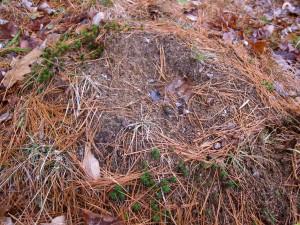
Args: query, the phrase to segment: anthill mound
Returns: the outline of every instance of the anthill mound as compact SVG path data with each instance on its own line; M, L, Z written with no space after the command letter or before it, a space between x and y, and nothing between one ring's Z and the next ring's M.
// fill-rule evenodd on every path
M289 154L281 151L282 162L279 162L265 139L273 131L271 127L276 126L276 116L268 106L262 104L255 86L230 65L219 63L215 53L204 50L206 46L192 46L175 36L143 32L136 33L111 35L105 43L104 57L99 61L89 64L87 69L83 70L83 74L91 78L96 91L95 105L101 112L94 130L95 153L106 169L113 173L126 174L141 170L139 166L146 162L150 168L158 171L160 179L179 172L185 174L180 187L170 196L163 200L168 210L177 209L176 216L172 218L173 223L198 224L203 220L203 210L208 215L210 210L214 210L214 216L220 220L229 222L246 220L261 221L268 223L290 221L289 212L289 198L282 182L293 172ZM203 169L208 161L218 166L220 172L219 176L220 182L215 183L214 172ZM187 208L181 207L187 214L180 216L177 208L173 205L191 205ZM159 161L153 161L153 149L159 149L161 156ZM201 185L195 192L188 190L189 185ZM183 167L180 163L189 160L194 162ZM209 214L205 222L215 221ZM211 193L207 203L206 196L207 190ZM207 204L205 210L201 209L201 204ZM236 218L229 216L230 212L234 213ZM141 195L148 199L147 192ZM201 184L201 176L205 178ZM224 195L219 200L218 195ZM238 211L243 213L237 216ZM220 209L220 204L225 204Z
M56 75L52 81L41 94L32 94L22 100L12 121L13 130L9 127L2 131L3 147L1 175L1 201L13 206L8 212L24 224L33 224L37 221L46 222L58 215L66 215L68 224L80 224L80 207L104 215L119 216L129 224L289 224L297 219L299 199L297 184L297 156L279 145L287 139L286 130L279 126L277 113L269 106L262 103L256 86L252 83L234 66L220 61L216 52L210 51L205 46L189 44L175 35L134 31L127 33L107 32L104 39L104 52L101 58L88 61L73 62L73 53L80 54L76 49L63 59L68 61L60 76ZM100 169L96 175L87 172L87 166L99 161ZM86 153L91 148L91 154L96 158L88 158ZM7 165L21 165L14 168Z

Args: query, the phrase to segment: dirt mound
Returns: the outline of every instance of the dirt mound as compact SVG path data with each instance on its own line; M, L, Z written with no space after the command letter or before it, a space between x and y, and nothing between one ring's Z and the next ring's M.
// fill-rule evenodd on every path
M159 169L162 177L168 176L164 168L168 168L175 173L183 173L182 187L173 192L174 196L163 200L167 210L177 209L173 222L178 224L185 223L199 224L203 213L207 215L206 224L217 220L212 219L209 210L213 210L214 216L220 222L237 222L249 217L254 221L265 223L285 223L289 220L290 198L282 182L283 177L288 177L292 172L291 156L286 152L280 153L286 161L279 162L265 141L263 135L273 135L264 128L276 126L277 117L268 106L262 104L255 86L235 69L225 64L221 64L213 52L202 50L203 46L192 46L174 36L141 32L143 33L120 34L107 40L103 59L99 62L89 64L83 74L90 76L99 91L95 105L107 109L102 111L98 129L94 139L98 147L97 151L103 153L103 149L107 149L105 156L98 154L99 159L104 159L105 168L113 172L128 173L139 170L139 165L147 162L151 168ZM159 149L162 156L159 164L153 160L152 149ZM181 210L188 210L182 205L191 205L192 214L178 216ZM185 189L192 183L201 187L195 192ZM179 164L190 159L197 160L190 164ZM206 164L213 165L209 170L203 169ZM205 190L209 192L210 197L203 201L206 197ZM216 175L214 167L217 167L220 174ZM206 213L200 206L206 204ZM201 176L205 177L203 184L200 180ZM215 176L219 176L219 181L215 181ZM225 205L220 208L220 200ZM173 204L181 206L173 208ZM275 172L275 168L287 168L279 169ZM236 216L231 217L229 212Z
M219 60L218 54L202 45L191 45L174 35L151 32L136 31L132 32L106 32L103 57L85 62L69 63L42 94L27 97L22 100L20 110L13 120L14 129L3 130L3 161L22 165L17 168L2 167L0 199L15 207L9 211L20 221L31 224L35 221L49 221L49 217L66 214L71 224L80 224L79 209L84 208L107 215L118 215L129 224L290 224L296 220L299 213L299 200L297 181L299 174L297 165L299 158L290 143L295 134L280 124L280 117L270 106L263 103L255 85L235 67ZM82 164L87 143L91 146L92 153L100 166L100 179L91 180L84 170ZM71 54L67 60L73 60ZM32 187L30 193L26 187ZM70 77L64 76L69 71Z

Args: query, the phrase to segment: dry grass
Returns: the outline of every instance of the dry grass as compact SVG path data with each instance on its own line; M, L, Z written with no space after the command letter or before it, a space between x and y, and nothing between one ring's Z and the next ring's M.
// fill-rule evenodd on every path
M286 85L292 83L296 86L300 86L291 74L280 69L265 56L255 57L240 45L229 46L207 37L208 33L201 25L201 20L187 29L183 25L189 23L181 12L184 7L175 2L151 1L130 1L124 0L115 2L111 8L88 1L70 3L66 12L84 11L88 8L110 12L110 19L124 25L128 23L134 24L131 31L111 31L100 37L106 49L102 58L88 61L86 70L73 51L63 57L66 67L47 84L39 85L35 83L30 91L26 84L18 94L19 99L16 105L1 105L0 114L9 110L13 115L12 120L1 124L0 137L0 201L7 214L18 224L34 224L51 221L55 216L66 215L68 224L80 224L79 208L85 208L101 214L122 217L127 224L156 224L153 220L157 214L160 224L252 224L295 224L299 219L299 152L295 150L291 152L284 150L283 145L292 138L299 139L299 124L284 124L288 117L297 119L300 105L291 98L283 98L275 92L271 93L262 85L263 81L281 80ZM172 118L163 114L165 103L154 103L148 96L149 90L155 88L163 92L164 88L177 75L170 72L175 69L188 73L194 81L191 90L193 94L186 107L191 113L181 116L170 102L166 105L175 109L175 114ZM86 174L82 162L86 143L91 144L95 157L99 160L101 168L101 179L93 180ZM195 63L202 71L194 72L190 63L184 67L173 64L169 54L173 48L179 49L175 57ZM144 37L153 40L157 46L153 48L153 59L142 50L145 46L134 48L135 41L141 44ZM125 200L112 200L109 194L116 185L122 185L125 196ZM199 50L205 59L194 62L185 55L192 47ZM176 183L169 182L170 191L159 196L162 180L176 177ZM148 11L149 5L157 5L162 16L153 22ZM156 183L147 187L142 183L141 178L149 170ZM23 9L9 7L8 11L23 21ZM153 159L153 148L159 149L160 159ZM159 80L155 85L146 83L151 77ZM131 207L138 202L141 209L136 213ZM224 146L218 150L214 149L214 144L224 142ZM207 102L207 98L215 98L215 103L212 107ZM213 8L208 4L203 12L208 14ZM213 73L215 77L212 81L206 77L206 73ZM255 179L253 170L259 170L260 178ZM106 71L111 77L98 76ZM227 129L228 123L235 123L234 127ZM147 168L139 167L145 162L149 163ZM44 92L36 94L41 87ZM135 60L136 55L141 58Z

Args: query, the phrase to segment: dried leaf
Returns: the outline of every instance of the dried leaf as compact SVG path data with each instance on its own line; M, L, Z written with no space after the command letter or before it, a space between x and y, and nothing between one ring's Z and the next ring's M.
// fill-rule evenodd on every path
M222 12L220 16L220 24L222 24L223 28L225 31L229 31L230 29L231 28L235 30L238 28L238 18L234 13L230 12Z
M22 0L21 4L29 11L32 12L37 12L37 7L33 7L34 4L31 2L26 0Z
M81 210L81 215L83 219L84 223L84 225L124 225L124 222L120 219L116 217L106 216L94 213L88 210L82 209Z
M41 225L64 225L66 224L65 220L65 216L63 215L64 216L60 216L53 218L55 219L52 219L51 223L41 223Z
M0 39L9 39L15 36L19 31L18 27L12 22L7 22L9 23L1 24L0 25Z
M14 63L14 64L13 68L6 73L4 78L2 81L2 83L7 89L11 87L18 81L22 80L26 74L30 73L31 71L30 65L36 61L41 55L45 47L46 43L44 42L42 45L37 47L30 52L21 59L16 62L18 63Z
M42 11L50 15L54 14L56 11L57 10L52 9L47 2L45 2L41 3L38 7L38 10L41 11Z
M184 15L192 21L197 21L197 19L199 8L197 7L189 11L184 12Z
M105 14L102 12L98 12L93 18L93 23L94 25L98 25L105 20Z
M285 141L284 145L285 149L294 149L298 141L297 140L294 136L292 139Z
M1 115L0 116L0 123L4 121L9 120L13 117L12 116L9 112L7 112Z
M166 91L171 92L179 99L181 99L185 101L186 102L190 99L192 94L190 90L190 86L192 82L188 77L177 77L168 85L166 87Z
M96 180L100 178L100 170L99 161L95 158L91 152L91 147L88 143L85 148L85 153L84 158L82 163L86 173L93 179Z
M39 31L43 29L46 25L47 25L52 21L47 17L41 17L43 18L38 18L34 20L31 21L28 27L30 30L35 31Z
M2 217L4 218L0 218L0 225L13 225L12 219L9 217Z
M35 48L37 46L41 45L43 41L41 39L34 37L29 37L21 36L19 39L20 47L23 48L29 49L31 50Z
M249 41L248 42L251 46L254 52L261 54L263 54L265 51L266 46L267 48L267 42L265 41L259 41L255 42Z

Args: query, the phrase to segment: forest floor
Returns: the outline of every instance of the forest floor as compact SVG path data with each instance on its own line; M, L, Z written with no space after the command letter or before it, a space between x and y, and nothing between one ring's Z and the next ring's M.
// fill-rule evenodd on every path
M300 82L299 52L300 48L299 5L295 2L259 0L222 1L148 0L51 1L47 4L37 1L7 1L0 2L0 225L21 224L96 224L100 225L123 224L277 224L295 225L300 223Z

